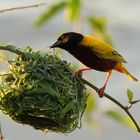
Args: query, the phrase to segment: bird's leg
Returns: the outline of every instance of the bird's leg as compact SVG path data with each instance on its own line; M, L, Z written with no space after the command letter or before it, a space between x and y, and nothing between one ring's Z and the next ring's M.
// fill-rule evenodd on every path
M92 68L86 67L88 68L84 68L79 70L75 73L78 77L82 77L83 73L83 71L90 70L92 70Z
M109 79L110 75L111 75L111 71L108 71L106 77L105 83L104 86L97 91L100 98L102 98L104 96L104 92Z

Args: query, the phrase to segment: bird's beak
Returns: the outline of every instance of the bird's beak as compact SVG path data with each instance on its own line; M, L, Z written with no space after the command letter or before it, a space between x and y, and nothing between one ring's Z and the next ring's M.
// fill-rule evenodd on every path
M51 48L60 48L62 44L60 41L56 41L52 46L49 47Z

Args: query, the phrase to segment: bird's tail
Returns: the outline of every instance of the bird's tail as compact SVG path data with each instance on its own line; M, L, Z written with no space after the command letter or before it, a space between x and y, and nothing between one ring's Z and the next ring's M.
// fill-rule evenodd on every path
M123 73L129 78L134 81L138 81L138 79L133 76L127 71L125 67L122 63L118 63L114 68L114 70L118 71L119 72Z

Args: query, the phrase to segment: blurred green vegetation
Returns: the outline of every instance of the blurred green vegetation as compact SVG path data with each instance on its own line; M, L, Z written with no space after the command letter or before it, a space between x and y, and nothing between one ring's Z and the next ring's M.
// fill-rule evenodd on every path
M37 19L35 23L35 26L38 27L39 27L46 23L61 11L64 10L67 12L66 17L66 19L70 20L68 21L73 21L78 20L76 19L80 16L81 2L80 0L69 0L65 1L65 0L62 1L60 0L60 2L58 2L47 8Z
M93 12L90 12L90 14L85 16L86 15L82 15L82 11L84 7L84 4L82 0L60 0L60 1L50 6L48 5L47 9L38 17L34 23L34 25L38 28L46 24L52 19L56 17L60 12L61 11L65 12L65 14L63 15L66 20L72 24L74 24L81 27L83 21L89 25L90 33L91 34L103 40L109 44L113 46L113 41L111 36L108 30L108 22L107 18L102 15L97 14ZM96 99L93 95L94 95L92 90L88 90L87 93L89 94L86 111L85 112L85 119L88 125L89 123L90 127L92 124L94 127L94 122L93 113L97 107L97 103L96 105L97 100ZM118 111L111 108L112 109L108 109L102 113L105 114L105 115L112 118L118 122L127 126L134 128L134 126L130 119ZM132 92L129 90L127 90L128 103L131 99L132 101L133 96ZM77 70L77 66L74 63L74 66ZM78 29L77 28L74 28L74 29ZM78 28L79 29L81 29L82 28ZM80 30L77 31L80 32ZM61 21L64 22L66 21Z
M107 116L111 118L117 122L118 122L127 126L133 129L135 129L135 126L131 119L127 116L122 113L119 112L121 111L115 110L106 110L108 111L104 112Z

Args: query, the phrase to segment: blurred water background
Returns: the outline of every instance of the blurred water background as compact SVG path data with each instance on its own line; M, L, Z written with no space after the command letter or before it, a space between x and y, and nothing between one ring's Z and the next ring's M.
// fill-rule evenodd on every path
M113 39L116 48L125 58L128 62L127 66L128 70L134 74L140 80L140 65L139 63L140 57L140 1L138 0L99 0L100 1L92 0L83 0L84 4L83 11L82 11L85 15L92 12L98 15L103 15L109 20L108 29ZM2 130L4 136L4 140L22 140L26 139L31 140L45 140L47 139L52 140L79 139L83 140L86 139L91 140L95 139L102 140L108 140L112 139L116 140L121 139L133 140L131 139L140 140L140 134L125 126L121 124L117 123L109 118L102 115L102 111L108 108L119 108L111 102L104 98L102 99L97 98L98 104L98 110L92 113L97 121L95 128L90 128L85 124L83 119L83 126L80 130L78 129L70 134L66 135L61 134L49 133L45 134L32 128L28 126L23 126L14 122L8 117L2 114L0 118ZM37 29L33 27L33 23L38 16L43 12L46 7L39 7L23 10L19 10L11 12L0 13L0 41L10 43L22 47L29 45L34 48L42 51L46 51L47 46L51 45L61 33L73 30L72 29L72 25L64 20L61 12L53 19L47 24ZM136 99L140 98L140 83L135 83L119 73L113 72L112 76L108 85L106 91L114 97L125 104L127 103L126 92L126 87L129 87L135 94ZM46 2L48 7L53 3L58 0L46 1L48 0L26 0L22 1L16 0L8 1L10 0L0 0L0 9L25 5L28 5L42 2ZM96 84L99 88L102 85L105 78L105 74L100 72L94 71L89 71L83 76ZM136 119L140 122L140 105L138 102L131 110ZM90 33L89 29L86 24L83 23L82 34L88 34ZM74 58L65 52L63 58L69 61L75 62ZM0 66L1 70L4 66Z

